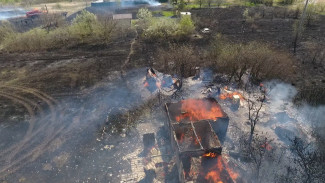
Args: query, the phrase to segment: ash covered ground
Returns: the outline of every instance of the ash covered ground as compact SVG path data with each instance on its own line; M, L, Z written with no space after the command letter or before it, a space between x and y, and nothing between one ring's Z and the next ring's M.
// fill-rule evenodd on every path
M123 182L144 182L148 181L169 182L177 182L178 173L175 167L175 160L164 125L167 118L163 103L168 102L175 102L182 99L212 97L216 98L230 119L227 135L223 147L222 156L228 161L238 166L236 170L242 178L247 180L245 172L252 171L247 162L242 162L237 154L241 151L239 141L249 131L247 99L256 100L260 95L258 86L250 95L245 91L237 89L235 85L227 85L212 80L222 80L222 75L203 74L200 79L187 78L183 80L183 87L176 98L168 94L158 95L157 91L150 93L143 84L146 68L129 70L121 76L121 72L112 72L111 76L101 83L92 88L85 90L83 94L74 98L63 96L59 101L40 91L22 86L6 85L2 86L2 90L10 90L11 94L2 92L1 96L7 103L1 105L7 111L2 114L6 118L1 123L1 163L1 174L2 182ZM272 150L283 151L283 168L281 163L269 164L260 171L269 171L272 166L278 169L285 168L286 160L290 159L291 153L288 148L291 138L298 136L313 141L310 135L310 124L304 123L306 116L300 111L307 109L322 112L322 108L314 109L308 106L297 108L292 104L291 99L296 93L295 88L288 84L274 81L265 84L267 91L267 99L261 110L260 121L255 133L264 134L273 141L269 144ZM216 95L219 86L222 94L237 92L243 96L239 108L233 109L232 98L223 98ZM155 133L157 145L146 153L143 144L143 136L147 133ZM153 179L148 176L144 169L154 169L158 172ZM167 169L160 169L154 165L158 163L168 163ZM155 158L147 159L148 154ZM12 100L15 106L10 106Z
M223 158L236 165L235 169L243 180L249 182L249 175L254 173L256 164L247 155L241 139L246 138L250 129L247 100L257 101L262 95L258 86L251 87L249 92L239 88L235 83L225 82L225 76L201 69L201 77L195 81L192 77L184 78L182 90L176 96L166 93L149 92L143 82L148 66L155 65L156 49L164 43L151 44L143 42L137 34L133 32L104 46L81 45L77 47L52 51L31 53L0 53L1 68L0 83L0 183L23 182L152 182L178 182L178 173L175 167L175 160L166 132L163 128L167 118L164 107L165 102L176 102L184 99L210 97L215 97L230 118L226 139L223 145ZM310 62L296 63L299 68L307 68L286 83L278 81L269 81L264 83L266 90L266 99L260 111L260 118L255 132L262 138L267 137L268 144L263 143L270 156L259 168L260 176L266 175L271 171L281 172L273 176L263 177L262 182L274 182L275 176L287 171L287 165L293 161L289 146L295 136L314 142L311 129L311 119L324 120L324 106L314 107L304 104L297 107L291 102L297 92L293 84L301 88L315 83L324 85L324 69L320 59L318 67L310 66ZM229 19L218 17L224 21L215 22L211 29L229 35L230 39L243 41L254 40L274 41L281 48L287 48L290 43L288 32L283 30L292 28L286 22L293 22L292 18L274 19L267 16L257 22L258 28L253 31L245 25L243 34L238 34L240 25L234 28L230 22L241 24L241 19ZM304 42L320 43L324 37L324 19L320 19L314 30L308 28ZM192 15L211 17L226 15L228 11L241 16L243 9L234 8L219 14L217 10L195 10ZM221 87L221 94L237 92L243 96L239 108L233 108L233 98L222 99L215 94ZM156 145L146 152L143 145L143 136L147 133L155 133ZM189 42L202 50L207 50L210 35L203 35L203 39ZM271 23L276 24L278 36L274 39L272 31L263 32ZM156 169L155 176L151 176L145 169ZM320 36L320 40L313 40L312 36ZM273 159L272 154L282 154ZM302 54L307 47L301 46ZM156 157L148 160L148 156ZM160 163L162 167L156 167Z

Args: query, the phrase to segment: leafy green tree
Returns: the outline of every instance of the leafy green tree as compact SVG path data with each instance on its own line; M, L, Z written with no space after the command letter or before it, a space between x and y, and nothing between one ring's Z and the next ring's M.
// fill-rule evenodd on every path
M180 11L184 10L184 9L186 5L184 0L180 0L179 4L177 6L177 10Z
M144 20L148 20L152 18L152 13L146 8L141 8L138 10L137 17L139 19Z
M80 14L76 16L76 17L73 21L73 23L71 29L73 33L74 31L82 41L86 38L92 35L97 24L98 23L97 18L94 14L89 12L85 10L83 10Z
M191 18L191 16L187 15L184 16L183 15L180 21L180 32L181 30L182 34L187 35L191 34L191 32L192 34L195 28L194 24Z

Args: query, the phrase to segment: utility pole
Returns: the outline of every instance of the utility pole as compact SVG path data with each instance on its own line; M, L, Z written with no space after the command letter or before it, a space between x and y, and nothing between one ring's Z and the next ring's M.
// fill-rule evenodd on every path
M302 30L301 30L304 23L305 14L308 4L309 0L306 0L306 1L303 11L301 18L299 22L298 29L296 31L294 43L294 53L296 53L296 49L299 36L299 35Z

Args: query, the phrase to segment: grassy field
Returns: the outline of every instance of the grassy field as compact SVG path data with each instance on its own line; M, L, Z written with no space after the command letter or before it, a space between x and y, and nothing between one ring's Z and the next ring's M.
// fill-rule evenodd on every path
M86 7L86 3L81 1L72 2L64 1L66 2L48 3L40 4L36 4L31 6L30 9L45 9L45 5L46 5L50 13L61 12L68 12L68 15L70 15L76 12L80 11ZM87 5L89 6L90 4L88 1Z

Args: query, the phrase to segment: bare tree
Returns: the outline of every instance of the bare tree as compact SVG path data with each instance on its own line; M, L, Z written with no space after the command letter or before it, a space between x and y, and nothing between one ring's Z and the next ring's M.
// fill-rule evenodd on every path
M205 0L196 0L196 2L199 6L201 8Z
M297 170L300 174L300 178L302 182L306 183L315 182L324 182L325 180L325 168L323 162L325 161L325 157L323 153L315 149L311 146L312 145L305 142L300 138L296 137L295 138L291 140L290 150L294 153L294 162L297 168Z
M264 91L262 89L261 91L262 96L257 99L259 100L253 101L247 98L248 108L248 115L249 119L250 129L249 143L251 143L253 139L253 137L255 130L256 126L260 119L260 110L261 110L263 105L266 98L266 95Z
M224 0L216 0L217 7L220 7L223 2L224 4Z
M263 165L267 162L274 161L275 159L274 152L274 148L271 146L272 140L267 137L263 135L256 134L253 136L255 136L251 142L244 136L240 142L241 150L244 154L244 155L252 164L251 169L252 167L252 173L251 177L253 182L261 182L260 180L261 172Z
M167 73L175 73L181 77L188 77L194 74L195 72L195 66L197 66L198 55L195 52L193 47L188 45L183 45L171 44L168 49L159 49L158 51L158 55L157 62L159 66L157 66L158 69L162 69Z
M294 53L296 53L296 50L298 39L302 31L303 26L304 22L304 18L305 18L306 11L308 4L309 0L306 0L306 3L303 10L302 15L299 22L297 29L295 32L295 36L293 44L294 46Z

